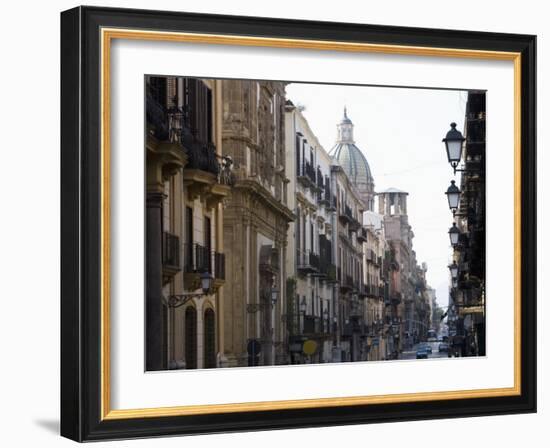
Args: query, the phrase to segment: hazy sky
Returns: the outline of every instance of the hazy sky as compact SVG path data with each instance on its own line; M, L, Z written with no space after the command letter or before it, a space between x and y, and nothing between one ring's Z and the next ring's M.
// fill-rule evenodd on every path
M364 153L369 163L375 184L375 192L394 187L408 192L408 209L409 221L414 233L413 246L419 263L426 262L428 266L427 278L430 285L437 290L437 302L444 307L448 304L449 261L452 254L447 231L452 226L452 216L444 193L454 177L447 159L442 139L450 128L450 122L455 121L458 129L463 130L466 96L465 91L453 91L378 87L301 84L289 84L287 88L287 97L297 104L305 106L304 115L327 152L333 147L337 134L336 126L343 116L343 107L347 106L348 116L355 125L354 136L356 144Z

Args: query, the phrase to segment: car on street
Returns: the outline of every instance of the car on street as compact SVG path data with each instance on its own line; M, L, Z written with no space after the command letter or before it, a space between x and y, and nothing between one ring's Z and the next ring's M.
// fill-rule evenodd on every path
M425 350L428 354L432 354L432 349L431 345L427 344L424 344L419 347L419 350Z
M447 352L449 351L449 347L447 343L440 343L438 348L439 352Z
M420 347L416 352L416 359L427 359L428 357L428 352L424 347Z

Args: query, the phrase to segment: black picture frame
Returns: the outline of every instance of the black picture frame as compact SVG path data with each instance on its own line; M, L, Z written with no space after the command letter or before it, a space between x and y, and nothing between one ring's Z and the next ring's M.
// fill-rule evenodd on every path
M536 113L536 36L526 35L293 20L91 7L78 7L61 13L61 423L61 436L80 441L306 427L536 412ZM102 419L101 398L101 164L100 141L101 136L100 31L103 27L250 36L273 38L358 42L407 46L514 52L521 53L521 352L520 364L521 394L514 396L327 407L175 416L111 419Z

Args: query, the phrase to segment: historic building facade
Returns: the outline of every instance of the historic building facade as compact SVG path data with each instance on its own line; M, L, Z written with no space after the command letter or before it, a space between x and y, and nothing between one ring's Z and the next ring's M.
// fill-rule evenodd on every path
M146 331L146 370L210 368L217 367L221 321L219 311L225 279L222 223L223 217L222 201L231 193L232 176L229 165L222 155L221 122L221 81L176 77L147 77L146 82ZM209 288L204 291L200 281L206 277L209 281Z
M332 161L311 130L304 116L291 102L287 100L285 129L286 135L288 186L288 205L293 211L296 217L294 225L289 228L289 246L286 259L289 284L293 288L288 297L289 341L293 363L314 362L331 362L333 357L334 337L334 327L337 315L337 298L335 257L333 246L336 235L334 231L336 223L336 195L332 194L331 165Z
M287 204L287 175L285 151L285 85L281 82L234 80L223 80L222 84L223 98L222 139L224 153L232 158L236 180L230 197L225 204L223 220L224 248L231 256L226 259L226 276L232 280L224 286L223 323L220 357L223 366L243 366L285 364L289 363L286 312L286 279L287 235L289 224L296 218Z
M409 279L411 275L410 260L412 253L412 243L413 233L408 222L407 207L407 192L392 188L378 193L379 214L383 215L385 232L385 236L388 243L386 270L385 274L388 280L388 287L386 300L385 321L390 353L396 354L403 350L405 327L405 301L411 297Z
M378 193L379 214L383 215L385 235L388 245L385 268L388 281L388 287L385 298L386 308L385 319L390 350L394 355L404 350L410 350L416 343L427 340L427 333L430 328L429 296L427 292L426 272L428 267L425 263L419 266L412 242L414 234L408 220L407 205L408 192L393 188Z
M363 281L363 241L357 236L362 227L362 214L364 210L364 203L343 169L340 165L336 164L332 166L333 182L337 199L336 253L337 273L339 284L339 294L337 324L340 339L341 361L353 361L366 360L367 354L367 343L366 339L368 335L365 319L366 313L366 306L362 292L364 288Z
M386 280L384 276L384 265L387 246L381 217L373 212L364 213L364 228L360 231L360 235L364 240L363 258L364 274L364 286L363 293L366 298L367 309L366 322L369 332L368 347L369 345L368 360L383 360L388 356L388 348L387 337L384 331L384 320L385 310L384 293Z
M458 267L458 277L450 289L450 307L449 312L452 336L452 342L456 352L463 356L486 355L485 330L485 144L486 92L469 92L467 101L464 134L464 170L461 174L460 189L461 193L459 207L455 217L455 221L460 232L458 244L454 252L454 260Z
M354 125L344 109L344 115L337 127L337 137L336 142L330 153L337 167L334 172L345 174L346 181L339 184L345 191L349 191L352 204L359 204L357 218L345 220L349 207L345 200L340 201L343 211L339 222L343 231L339 231L340 239L340 247L352 251L342 256L344 265L351 252L360 257L359 261L351 260L352 265L357 264L353 269L358 272L359 282L353 281L350 289L348 278L344 277L340 285L340 290L350 309L343 322L343 330L345 349L353 353L350 360L379 360L388 358L388 338L384 329L385 307L384 303L385 279L386 273L384 269L386 244L382 217L375 212L375 200L374 181L369 164L364 154L356 144L354 136Z
M146 294L147 370L156 370L378 360L395 358L403 348L425 338L431 316L424 267L419 267L412 246L413 234L407 217L406 192L392 189L376 194L369 163L354 141L353 125L346 112L337 127L337 142L327 154L299 109L286 99L284 82L155 77L147 79L147 133ZM375 199L380 203L376 214Z

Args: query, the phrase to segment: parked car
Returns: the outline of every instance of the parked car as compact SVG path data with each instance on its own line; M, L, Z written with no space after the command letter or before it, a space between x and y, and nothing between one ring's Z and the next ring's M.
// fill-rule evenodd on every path
M447 343L441 343L438 348L439 352L447 352L449 351L449 347Z
M428 353L426 349L424 348L419 348L416 352L416 359L427 359L428 357Z

